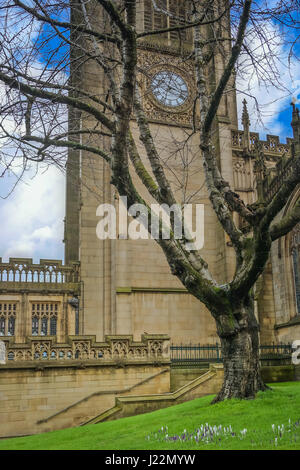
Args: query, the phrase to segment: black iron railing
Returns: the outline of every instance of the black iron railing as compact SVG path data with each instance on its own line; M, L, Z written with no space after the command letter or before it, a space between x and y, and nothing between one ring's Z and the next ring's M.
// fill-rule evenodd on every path
M171 344L171 363L173 367L203 367L205 364L214 362L218 363L222 363L222 354L221 347L219 343L206 345L184 344L179 345ZM292 349L291 344L274 344L270 345L260 345L260 359L263 364L268 362L283 363L290 362L291 360Z

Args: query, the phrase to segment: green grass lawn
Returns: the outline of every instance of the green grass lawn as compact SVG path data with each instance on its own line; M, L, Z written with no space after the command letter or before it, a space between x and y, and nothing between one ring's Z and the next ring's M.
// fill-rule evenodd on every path
M26 437L0 440L0 450L125 450L161 450L180 449L184 450L207 449L300 449L300 382L272 384L272 389L259 394L255 400L230 400L210 406L212 396L207 396L188 402L153 412L109 422L57 431ZM214 437L205 437L201 426L207 423L210 427L222 425L222 431L215 428ZM187 439L189 434L194 434L192 440ZM197 437L197 429L201 429ZM244 429L248 430L241 433Z

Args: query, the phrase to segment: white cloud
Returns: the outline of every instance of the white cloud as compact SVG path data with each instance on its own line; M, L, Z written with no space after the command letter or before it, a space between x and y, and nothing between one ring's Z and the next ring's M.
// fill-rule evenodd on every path
M63 173L54 166L49 167L45 172L45 168L40 168L36 175L33 168L25 173L13 192L8 196L14 185L15 179L21 176L23 169L22 155L19 151L19 158L12 160L15 153L16 147L12 140L3 137L0 142L1 160L0 174L9 165L10 169L1 178L1 186L0 197L5 198L0 200L0 221L1 219L0 255L5 262L10 257L32 257L36 263L41 258L48 258L63 259L63 227L65 192L65 178ZM46 65L39 61L38 55L33 55L30 64L25 58L38 36L41 26L39 22L33 21L25 14L8 15L4 23L0 24L3 34L5 29L11 40L2 43L0 50L0 59L4 65L10 61L15 64L30 76L37 77L43 72L43 78L46 82L49 75L45 69ZM13 135L19 135L25 132L24 121L17 124L12 116L6 115L5 120L5 130ZM1 106L18 99L17 92L12 92L12 96L9 96L7 88L0 83L0 96ZM55 75L56 82L63 82L68 78L63 73L59 73ZM34 131L35 135L39 136L41 132L37 122ZM65 123L63 123L60 132L65 128Z
M64 194L65 179L63 174L55 167L49 167L48 171L40 172L31 179L27 178L26 182L20 182L8 199L3 200L0 206L0 218L3 222L1 231L0 252L4 261L11 257L33 257L36 263L41 258L50 258L61 259L63 254L63 242Z
M245 55L241 58L240 62L243 69L243 76L237 78L237 89L245 93L237 93L238 111L239 120L241 119L242 111L242 101L246 97L251 123L251 130L262 134L262 139L266 133L280 136L284 142L284 138L288 133L291 137L292 130L289 126L290 122L282 121L278 120L280 113L289 109L291 118L291 111L290 104L292 97L297 97L300 93L300 76L299 63L291 60L289 67L288 62L289 49L281 40L279 36L279 31L276 26L269 23L265 25L264 32L265 36L269 38L273 57L269 53L266 47L261 46L257 37L248 37L248 45L255 53L258 59L261 75L272 77L271 66L276 72L277 81L269 79L268 84L255 73L254 68L249 59ZM255 96L261 114L258 113L255 99L250 97L249 95Z

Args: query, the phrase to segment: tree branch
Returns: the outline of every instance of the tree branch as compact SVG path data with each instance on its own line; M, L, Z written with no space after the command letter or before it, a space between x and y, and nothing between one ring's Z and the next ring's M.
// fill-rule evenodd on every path
M20 0L13 0L16 6L18 6L30 14L39 21L43 22L60 27L72 30L93 36L102 41L106 41L117 44L120 43L120 38L114 37L112 35L108 35L100 33L94 30L85 28L80 25L56 20L53 19L48 16L45 16L38 13L35 8L31 8Z
M292 210L283 218L278 222L273 224L270 229L270 234L272 241L274 241L290 232L300 221L300 198Z
M61 94L51 92L34 87L28 85L20 81L16 78L11 77L7 75L0 71L0 80L11 88L19 91L26 95L30 95L33 97L38 97L43 99L47 99L53 103L57 103L69 105L86 112L91 115L92 115L102 123L106 127L112 132L116 129L115 128L114 123L109 119L101 112L96 108L87 103L76 98L71 97Z

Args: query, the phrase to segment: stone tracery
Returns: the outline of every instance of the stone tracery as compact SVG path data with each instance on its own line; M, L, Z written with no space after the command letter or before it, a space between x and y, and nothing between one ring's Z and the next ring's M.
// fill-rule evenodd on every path
M300 223L298 223L291 233L291 246L290 244L293 269L293 274L294 284L296 303L296 311L299 316L300 314Z

